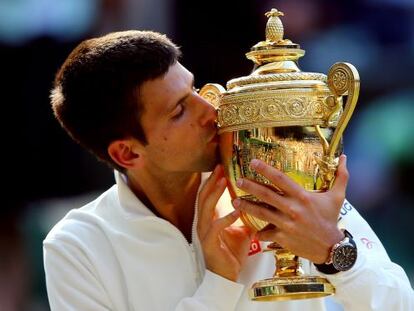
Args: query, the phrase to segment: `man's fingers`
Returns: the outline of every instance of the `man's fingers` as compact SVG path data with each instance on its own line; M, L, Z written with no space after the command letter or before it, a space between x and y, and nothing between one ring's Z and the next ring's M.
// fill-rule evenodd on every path
M199 208L198 227L200 236L204 236L205 232L207 232L214 218L216 206L226 187L226 181L224 177L221 177L216 183L214 188L211 188L210 192L206 194L203 200L199 199Z
M221 238L224 243L229 247L229 249L236 258L241 258L245 257L248 253L252 238L252 232L250 228L244 226L242 227L232 227L230 231L222 231Z
M211 233L218 235L219 232L227 227L228 227L234 223L240 216L240 211L236 210L232 212L223 217L216 220L212 228L212 230L215 231Z
M280 245L282 244L279 242L283 241L283 233L277 228L273 228L273 229L261 231L256 233L256 238L261 241L270 241L275 242Z
M289 215L293 214L289 207L288 201L286 198L279 194L273 189L266 186L250 180L246 179L239 179L237 182L237 186L244 191L253 195L261 201Z
M289 219L287 215L281 212L276 209L271 209L261 205L250 202L246 200L238 199L233 201L233 204L237 209L257 218L268 222L282 229L288 223Z
M257 159L253 159L250 164L251 169L262 175L271 181L274 185L280 189L286 194L290 196L295 196L299 192L304 189L282 172L262 161Z
M331 190L332 193L336 193L339 196L345 197L346 188L348 183L349 175L346 165L346 157L344 154L339 157L339 162L335 180Z
M225 188L226 183L223 177L223 169L221 165L217 165L212 173L209 177L205 182L201 189L198 197L199 213L199 217L205 214L210 215L214 215L215 203L212 207L211 203L217 198L219 192L221 197L221 195ZM223 188L221 192L220 194L221 188Z
M216 165L215 169L213 171L206 181L202 187L201 191L200 189L199 200L201 202L203 202L217 183L218 179L223 176L223 169L221 165Z

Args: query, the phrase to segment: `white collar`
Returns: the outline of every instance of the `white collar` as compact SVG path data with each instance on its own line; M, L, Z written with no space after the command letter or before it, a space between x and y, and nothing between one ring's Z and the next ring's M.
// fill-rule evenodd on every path
M116 182L118 189L118 197L121 207L127 218L133 218L142 216L147 217L157 217L146 205L142 203L139 199L132 191L129 187L127 183L127 176L116 170L114 172ZM206 173L202 173L201 178L199 189L203 186L209 176L210 176L211 172Z

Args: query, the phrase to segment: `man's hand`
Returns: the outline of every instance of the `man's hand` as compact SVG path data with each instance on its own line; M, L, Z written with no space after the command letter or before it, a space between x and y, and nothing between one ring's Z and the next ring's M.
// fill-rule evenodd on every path
M232 202L236 208L253 216L269 222L270 226L257 233L258 240L272 241L291 251L296 255L306 258L317 264L324 263L328 257L330 249L333 245L343 239L344 233L337 228L337 221L345 196L346 187L348 179L348 172L346 168L346 158L343 154L339 160L339 164L334 185L329 191L317 193L308 192L280 171L259 160L253 160L250 167L268 179L276 186L284 192L283 196L268 187L247 179L238 179L238 187L243 190L253 195L270 206L270 209L245 200L236 199Z
M251 239L250 230L246 227L230 227L239 217L239 211L235 211L221 218L216 218L216 205L226 187L226 180L223 175L223 168L218 165L205 184L199 194L199 209L198 232L203 251L207 269L232 281L236 281L247 257Z

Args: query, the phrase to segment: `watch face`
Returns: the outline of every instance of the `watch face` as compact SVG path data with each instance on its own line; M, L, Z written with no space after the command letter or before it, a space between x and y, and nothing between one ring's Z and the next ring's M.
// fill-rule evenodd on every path
M334 268L338 270L339 271L346 271L350 269L355 263L357 258L357 250L355 246L350 243L347 243L340 245L335 251L332 259Z

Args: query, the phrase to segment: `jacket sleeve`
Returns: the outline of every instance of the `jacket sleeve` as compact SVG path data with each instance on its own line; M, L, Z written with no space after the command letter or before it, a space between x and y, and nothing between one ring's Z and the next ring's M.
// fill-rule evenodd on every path
M230 310L235 310L236 306L243 291L244 287L243 285L226 279L208 270L206 270L203 280L195 293L192 297L183 298L176 307L175 311L188 311L192 310L203 311L214 310L218 311L221 310L225 311Z
M102 311L113 310L109 301L108 296L93 272L93 267L82 252L76 247L70 244L60 240L45 240L43 244L44 262L44 266L46 278L46 284L49 302L51 310L68 311L74 311L91 310Z
M85 254L80 247L62 240L48 239L43 242L44 258L44 263L47 291L51 311L87 311L91 310L98 311L117 310L120 308L123 310L130 310L126 302L120 302L124 306L115 308L110 300L110 296L106 291L94 270L94 266ZM207 270L200 285L192 297L184 297L180 300L175 308L176 311L202 311L206 310L223 311L227 311L235 309L244 288L243 285L226 279Z
M336 293L334 299L344 306L345 310L361 311L370 310L380 311L381 310L388 310L399 311L414 310L414 292L407 276L403 269L398 265L392 262L382 244L369 225L349 202L345 201L341 211L340 218L338 224L340 228L346 228L353 236L358 248L358 255L356 263L349 271L339 273L331 275L324 275L318 271L317 273L325 276L336 287Z

